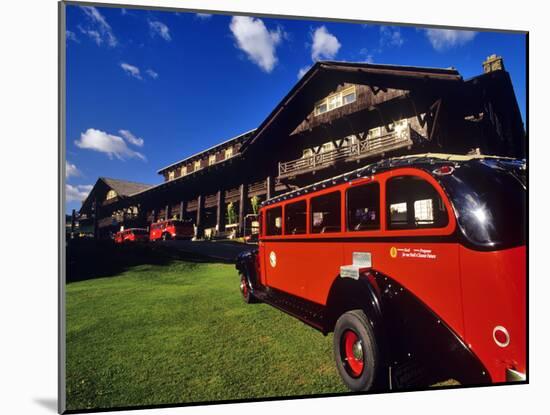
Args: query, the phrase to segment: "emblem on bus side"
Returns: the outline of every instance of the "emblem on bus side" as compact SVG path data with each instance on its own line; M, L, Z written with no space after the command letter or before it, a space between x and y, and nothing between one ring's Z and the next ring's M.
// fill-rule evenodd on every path
M269 255L269 257L270 265L274 268L275 268L277 263L277 259L276 255L274 251L271 251Z
M397 248L395 247L391 247L390 251L390 255L392 258L396 258L397 256Z

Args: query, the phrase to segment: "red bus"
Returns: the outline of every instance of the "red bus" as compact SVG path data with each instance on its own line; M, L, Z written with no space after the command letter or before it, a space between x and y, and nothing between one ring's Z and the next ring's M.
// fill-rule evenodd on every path
M114 242L117 243L133 242L140 241L149 241L148 231L146 229L136 228L131 228L121 231L117 232L114 237Z
M333 348L337 369L344 383L353 391L400 389L428 386L451 378L463 385L526 381L526 173L524 161L496 157L436 155L427 154L380 161L349 173L278 196L263 203L260 209L260 233L258 249L240 255L237 260L241 292L246 302L262 301L290 314L326 334L334 332Z
M166 220L151 224L150 229L150 241L160 240L183 239L191 239L194 235L194 228L192 222L188 221L174 220Z

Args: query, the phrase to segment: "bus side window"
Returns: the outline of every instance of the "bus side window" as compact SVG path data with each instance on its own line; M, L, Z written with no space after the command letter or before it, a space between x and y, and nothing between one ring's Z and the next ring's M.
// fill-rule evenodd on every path
M380 185L376 182L350 188L347 192L347 227L348 231L376 230L380 228Z
M388 220L388 229L395 229L439 228L444 227L448 224L448 215L444 204L439 194L431 184L421 178L413 176L400 176L388 180L386 184L386 208Z
M328 194L312 198L310 203L311 215L311 233L326 233L341 232L341 207L340 192L334 192Z
M307 222L306 215L306 201L300 201L293 203L287 204L285 207L285 235L306 234L306 226Z
M268 209L266 213L266 235L282 235L282 207L273 207L275 208Z

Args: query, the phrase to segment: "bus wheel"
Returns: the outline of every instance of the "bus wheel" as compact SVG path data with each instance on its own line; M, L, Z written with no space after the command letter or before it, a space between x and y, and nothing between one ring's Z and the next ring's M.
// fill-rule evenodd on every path
M256 302L255 301L255 299L250 291L250 289L248 285L247 280L244 274L241 274L240 286L240 290L244 301L248 304Z
M383 368L380 359L380 354L372 328L364 312L358 309L344 313L336 322L333 341L334 355L338 371L343 381L351 391L363 391L378 390L383 384Z

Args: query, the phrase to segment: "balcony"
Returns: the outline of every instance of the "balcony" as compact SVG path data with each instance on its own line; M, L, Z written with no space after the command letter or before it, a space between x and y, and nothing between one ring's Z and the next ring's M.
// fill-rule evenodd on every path
M359 160L366 157L370 157L398 149L413 145L417 138L423 138L409 126L402 129L393 131L377 137L370 137L353 144L329 151L321 152L307 157L303 157L299 159L279 163L279 178L284 178L315 171L323 169L342 161L346 162Z

